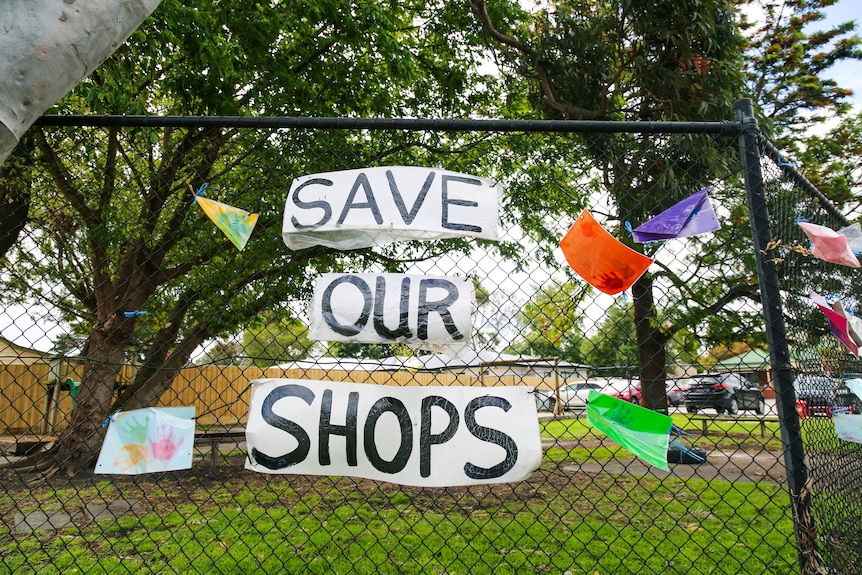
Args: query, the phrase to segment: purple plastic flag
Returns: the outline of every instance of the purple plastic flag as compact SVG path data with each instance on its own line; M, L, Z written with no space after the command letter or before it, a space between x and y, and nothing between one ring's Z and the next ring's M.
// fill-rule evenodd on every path
M720 226L709 200L707 193L711 186L707 186L691 196L669 208L632 231L635 242L646 243L691 236L718 230Z

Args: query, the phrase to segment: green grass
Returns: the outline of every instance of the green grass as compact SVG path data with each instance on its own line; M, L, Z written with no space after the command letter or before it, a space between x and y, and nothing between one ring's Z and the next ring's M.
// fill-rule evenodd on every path
M378 483L368 491L322 478L318 486L299 497L290 487L290 479L276 479L261 487L218 488L194 493L197 502L175 506L167 513L154 513L54 532L40 532L25 536L0 533L0 572L11 573L258 573L464 573L477 574L562 573L794 573L796 559L787 495L777 486L695 480L598 477L580 487L575 481L555 490L549 482L498 488L503 497L492 491L409 490ZM512 498L512 489L526 491ZM556 472L546 463L546 473Z
M760 424L755 422L716 421L709 424L707 436L702 435L702 427L699 421L691 421L687 414L674 413L672 417L674 425L689 434L685 437L687 442L708 449L739 449L756 450L767 449L775 451L782 450L778 423L770 422L766 423L766 437L761 437ZM587 423L586 416L577 418L557 419L540 423L542 437L546 439L555 439L561 442L582 442L602 439L606 437ZM586 454L590 453L593 459L606 459L618 456L617 449L594 449L590 447L579 451L575 448L574 453Z
M542 422L542 438L559 440L559 446L546 451L541 470L528 481L509 485L440 489L422 489L349 479L254 475L225 480L191 477L180 481L156 480L99 481L76 488L38 490L0 496L0 513L68 509L68 505L123 498L144 503L143 514L51 531L15 534L8 520L0 524L0 574L133 573L308 573L503 574L545 573L600 574L668 573L789 574L798 571L789 498L784 487L771 484L666 477L576 473L565 470L571 463L633 457L628 451L607 441L581 418ZM762 439L756 423L718 423L707 437L683 414L673 415L676 426L693 431L692 441L710 448L766 448L777 438Z

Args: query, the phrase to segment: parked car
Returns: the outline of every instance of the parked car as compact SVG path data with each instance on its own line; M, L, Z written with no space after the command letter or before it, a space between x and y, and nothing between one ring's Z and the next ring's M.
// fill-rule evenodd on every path
M568 409L586 406L588 396L590 391L602 392L603 388L600 384L594 382L584 381L570 383L564 386L559 389L559 397L564 409Z
M639 380L632 380L629 386L612 394L613 396L637 405L642 405L642 398L641 385Z
M833 408L849 408L852 412L855 402L854 394L846 387L844 380L833 377L825 373L810 373L799 375L794 381L793 385L797 401L804 401L809 412L813 415L821 414L829 416Z
M641 384L639 380L633 380L628 387L612 394L614 396L637 405L642 405L643 403ZM680 387L676 381L668 381L666 384L667 401L669 406L680 406L684 398L684 390Z
M717 374L703 374L692 376L689 388L685 396L684 405L689 413L696 413L703 409L715 409L718 414L726 412L734 416L741 410L753 410L758 414L764 414L766 409L765 399L762 392L755 385L736 373L719 373Z
M669 380L666 384L666 389L667 401L669 406L678 407L684 403L685 396L690 380Z

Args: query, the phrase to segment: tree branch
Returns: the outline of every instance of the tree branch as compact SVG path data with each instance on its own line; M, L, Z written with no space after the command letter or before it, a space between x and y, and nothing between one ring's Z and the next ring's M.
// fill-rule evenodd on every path
M547 69L541 62L535 50L530 46L514 39L497 30L488 14L485 0L469 0L470 5L479 18L486 32L500 44L513 48L524 55L531 57L531 64L535 71L543 94L547 99L549 106L553 109L570 118L589 119L595 119L605 114L607 107L607 97L600 110L591 110L563 103L557 95Z

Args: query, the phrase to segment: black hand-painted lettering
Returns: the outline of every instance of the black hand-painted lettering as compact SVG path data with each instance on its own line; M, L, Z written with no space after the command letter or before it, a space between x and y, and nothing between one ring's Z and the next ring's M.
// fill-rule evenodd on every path
M318 185L331 186L334 184L331 180L320 178L311 178L297 187L291 196L292 203L301 209L323 209L323 215L318 222L311 224L301 224L295 216L291 216L291 222L297 230L312 230L320 227L326 224L330 219L332 215L332 209L329 203L323 200L317 200L309 202L305 202L299 199L299 192L307 186L312 185Z
M445 398L440 396L429 396L422 399L421 407L421 417L419 446L420 460L420 476L424 478L431 475L431 446L442 444L450 440L456 433L460 418L455 405ZM449 420L447 426L441 433L431 434L432 420L432 410L435 406L441 408L448 416Z
M323 318L327 325L337 333L346 336L354 336L360 333L367 323L371 313L372 307L372 296L371 289L363 279L357 276L349 275L338 277L327 286L322 295L321 310ZM344 283L354 285L359 291L364 299L363 309L360 315L353 325L349 325L341 324L336 317L332 309L332 304L331 300L334 289Z
M490 395L476 398L470 401L465 409L464 418L468 431L479 440L501 446L506 452L504 459L499 463L489 468L483 468L469 462L465 464L464 469L466 475L472 479L481 480L486 480L500 477L512 469L517 461L518 449L514 440L509 436L498 430L478 425L475 418L476 411L485 407L497 407L506 412L511 408L511 404L504 398Z
M440 278L424 278L420 280L417 334L419 340L428 340L428 317L431 312L435 312L439 314L448 333L456 340L463 339L464 335L459 331L448 308L458 300L458 291L456 286L450 281ZM447 290L447 295L440 300L431 302L427 301L429 288L441 288Z
M410 277L406 277L402 280L400 296L399 321L398 327L392 331L384 324L384 307L386 296L386 284L384 276L377 276L376 280L373 316L373 326L378 335L384 338L395 339L402 337L409 338L412 334L408 325L410 281Z
M303 428L296 423L274 413L273 408L276 402L287 397L296 397L302 399L306 404L311 405L314 399L314 394L309 388L294 384L285 384L277 387L270 392L264 400L261 409L262 419L271 426L286 432L293 436L299 444L292 452L279 456L271 456L260 451L256 448L252 448L251 457L256 463L272 470L281 469L302 462L307 456L310 450L310 438Z
M435 172L430 172L425 181L416 199L409 212L407 210L406 205L398 187L393 174L391 170L386 170L386 174L392 196L404 222L407 225L411 225L424 202L435 176Z
M449 204L454 205L472 207L477 207L478 203L473 201L461 199L450 199L448 183L451 181L472 185L481 186L482 182L478 179L444 174L441 178L442 192L442 218L441 225L445 229L478 233L482 233L482 227L473 225L460 223L454 223L449 221Z
M384 397L374 403L370 410L364 426L364 449L369 462L381 473L394 474L402 471L408 462L413 446L413 434L412 423L406 408L402 402L396 398ZM376 425L380 417L387 412L395 414L398 420L400 428L401 443L392 461L385 461L378 452L375 440L375 433Z
M375 199L373 191L367 177L364 173L360 173L354 183L350 191L346 202L337 223L342 225L351 209L371 209L377 224L380 225L383 223L383 218ZM357 191L362 186L366 197L366 202L354 203L354 199Z
M346 437L346 458L348 466L357 466L357 427L359 396L359 392L350 392L348 396L348 402L345 425L337 425L332 423L332 390L326 389L322 396L319 427L319 465L331 465L330 444L330 435L340 435Z

